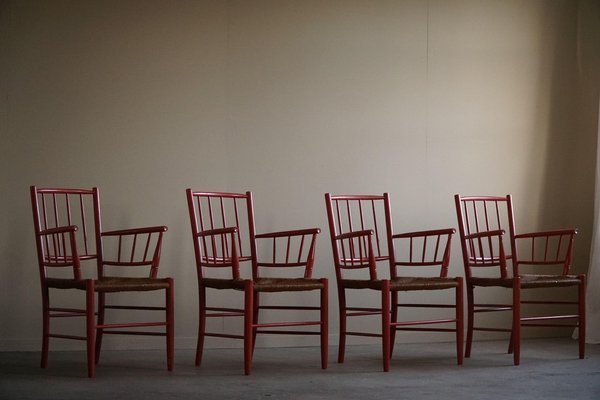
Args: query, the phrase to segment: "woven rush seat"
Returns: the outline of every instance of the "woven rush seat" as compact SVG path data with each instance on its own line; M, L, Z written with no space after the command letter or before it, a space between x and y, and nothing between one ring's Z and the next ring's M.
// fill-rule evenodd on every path
M570 286L579 285L580 282L576 275L533 275L525 274L520 276L521 278L521 288L540 288L545 287ZM512 288L513 283L513 278L496 278L476 277L472 277L470 281L474 286L499 286L507 288Z
M453 278L429 277L399 277L390 279L390 291L438 290L458 287L458 281ZM366 289L381 290L383 280L368 280L349 279L340 281L345 288L357 289Z
M230 279L208 278L202 278L201 282L202 281L205 287L216 289L230 289L239 290L243 291L247 280L243 279Z
M254 280L254 290L260 292L298 291L307 291L320 289L324 289L324 284L320 279L298 278L258 278Z
M145 278L119 277L105 277L95 281L95 286L94 288L96 292L109 292L132 291L149 291L165 289L169 286L167 279ZM86 280L65 279L55 278L47 278L46 282L49 287L61 289L73 289L86 290Z

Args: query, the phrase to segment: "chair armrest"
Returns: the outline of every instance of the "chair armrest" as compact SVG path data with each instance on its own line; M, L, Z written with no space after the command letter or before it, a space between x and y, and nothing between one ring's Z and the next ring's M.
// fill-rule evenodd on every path
M373 235L374 234L373 230L362 230L360 231L353 231L338 235L333 238L336 240L341 240L367 236L368 237Z
M559 236L564 235L576 235L579 231L576 229L561 229L559 230L541 231L519 234L515 235L515 239L529 238L542 237Z
M77 231L78 227L74 225L69 225L71 226L65 226L54 228L47 229L43 230L38 233L40 236L44 236L57 234L66 233L73 233Z
M428 236L449 235L453 234L457 231L453 228L447 228L443 229L429 230L422 231L408 232L396 234L392 236L393 239L404 238L424 237Z
M201 237L214 236L229 234L237 233L238 229L235 227L230 227L226 228L221 228L209 230L202 231L197 233L197 237Z
M255 236L257 239L268 238L289 237L294 236L311 235L318 234L322 231L318 228L309 228L307 229L293 230L273 232L258 234Z
M39 232L38 235L41 241L45 241L46 245L46 253L44 256L43 265L48 266L60 267L73 266L74 279L81 279L80 266L80 259L77 250L77 244L75 232L79 229L74 225L46 229Z
M498 236L503 236L506 232L502 229L500 230L487 231L475 233L468 235L465 236L465 239L473 239L486 238L486 237L490 238Z
M152 226L154 227L149 227L135 228L119 230L107 231L101 233L102 236L117 236L134 235L139 234L156 233L165 232L169 229L165 226Z

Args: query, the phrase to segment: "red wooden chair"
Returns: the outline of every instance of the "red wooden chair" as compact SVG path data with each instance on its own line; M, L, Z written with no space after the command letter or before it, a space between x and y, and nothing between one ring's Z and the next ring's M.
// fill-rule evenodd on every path
M455 278L447 277L450 253L450 242L455 229L443 229L397 234L393 233L389 195L350 195L334 196L328 193L325 197L338 288L340 327L338 362L344 362L346 335L382 337L383 347L383 369L388 372L397 330L456 332L457 364L462 365L463 343L463 280L459 277ZM399 301L399 292L442 290L455 290L455 304L409 303ZM405 307L428 308L452 308L456 311L454 317L409 321L398 321L398 310ZM347 290L374 290L381 293L381 305L377 307L364 307L348 306ZM347 317L381 315L381 333L347 330ZM377 267L381 262L389 268L389 277L380 279ZM454 324L453 328L427 327L435 324ZM429 270L438 272L434 277Z
M196 366L201 364L205 336L227 338L244 339L244 367L246 376L251 373L252 357L257 334L319 335L321 344L321 365L323 369L327 368L328 330L328 280L312 278L316 237L320 230L316 228L290 231L256 234L255 229L252 195L249 191L244 194L211 192L197 192L186 190L195 253L199 290L199 324L196 357ZM320 292L319 306L283 305L263 305L260 299L268 293L284 293L316 290ZM298 310L319 311L319 320L268 322L259 322L259 310L278 310L291 311ZM244 292L243 307L207 307L207 289L230 289ZM206 331L206 318L237 317L244 318L244 326L242 335ZM251 275L243 279L240 269L240 264L249 264ZM281 277L283 270L302 270L291 277ZM318 331L301 330L302 326L318 326ZM274 271L276 277L264 275L264 269ZM291 330L278 329L286 327L297 327Z
M163 226L102 232L98 189L70 189L38 188L33 185L30 189L42 293L43 313L43 338L41 367L46 369L48 358L49 338L85 340L87 344L88 376L94 377L96 364L99 358L103 334L112 334L166 336L168 371L173 369L173 280L169 278L157 278L163 233L168 229ZM113 304L106 304L107 293L160 291L165 291L165 307ZM165 312L165 320L149 322L105 323L106 313L108 309L159 311ZM50 290L71 289L85 291L85 308L59 307L50 305ZM86 335L82 336L50 332L50 320L64 317L86 317ZM97 279L86 278L82 270L86 264L96 264ZM104 252L104 243L109 242L114 245L112 251ZM140 276L143 268L148 269L144 276ZM131 276L134 270L139 271L138 276ZM164 331L158 331L154 327L165 327ZM98 293L97 316L95 297ZM149 327L154 328L149 330L138 330Z
M559 327L563 326L579 327L579 357L584 359L585 345L585 275L569 275L572 260L574 236L578 232L574 229L568 229L520 234L516 234L512 201L511 195L503 197L485 196L464 196L454 195L467 285L468 319L466 350L465 356L470 357L474 331L502 331L511 333L508 353L513 353L514 365L520 364L520 349L521 327ZM521 293L524 289L578 287L578 301L534 300L522 300ZM512 304L488 304L474 301L475 288L498 287L512 290ZM508 311L512 311L512 327L508 329L492 327L474 326L474 313ZM578 310L576 314L553 314L522 316L521 310L523 304L531 304L535 307L542 305L561 307L565 305L577 305ZM512 275L508 271L509 262L512 266ZM576 321L569 324L559 320ZM503 240L508 229L508 240Z

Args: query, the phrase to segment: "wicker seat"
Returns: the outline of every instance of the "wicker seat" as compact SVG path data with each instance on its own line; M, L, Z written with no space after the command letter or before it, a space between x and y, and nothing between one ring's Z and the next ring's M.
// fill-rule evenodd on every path
M508 352L513 354L513 361L516 366L520 363L520 349L521 327L527 326L544 327L579 327L579 357L584 359L585 347L585 275L570 275L573 253L573 243L577 230L567 229L520 234L516 234L512 201L512 196L463 196L455 195L455 204L458 221L467 287L468 309L468 324L465 356L470 357L474 331L489 331L510 332L511 336L508 348ZM526 289L549 288L564 288L577 287L578 296L576 301L540 300L521 300L521 292ZM512 300L510 304L486 304L475 301L475 291L477 287L499 287L511 290ZM475 313L504 312L512 310L512 325L510 329L493 326L475 326ZM541 315L521 315L525 304L535 304L537 310L545 304L545 313ZM555 312L557 307L570 307L578 309L575 313ZM508 271L508 264L512 265L512 275ZM537 273L525 273L526 269ZM482 276L485 269L489 274Z
M520 276L521 283L520 287L524 289L531 288L554 287L562 287L575 286L580 284L580 277L573 275L533 275L529 274ZM513 278L496 278L474 277L469 281L475 286L487 287L496 286L507 288L512 288L513 284Z
M254 346L257 334L319 335L321 347L321 368L327 368L328 347L328 280L312 278L316 238L320 230L316 228L261 234L255 232L252 196L251 192L241 193L195 192L188 188L186 193L193 238L199 286L199 329L196 356L196 366L201 364L205 336L240 339L244 340L244 370L247 375L251 373ZM319 291L318 305L264 305L262 297L270 293L306 292ZM221 307L207 306L207 289L225 290L243 291L243 307ZM320 318L311 320L266 322L258 321L262 310L280 310L299 313L307 311L318 312ZM216 317L244 317L243 334L233 334L217 331L208 332L206 319ZM284 269L300 271L297 277L281 277L278 273ZM250 264L251 272L247 278L242 277L239 265ZM227 277L207 276L219 269L230 271ZM319 329L313 331L297 329L289 330L280 329L313 325ZM271 270L275 276L263 276L265 270ZM262 256L258 249L266 249L267 256Z
M167 289L170 284L168 279L150 278L113 277L105 277L95 281L94 288L95 292L107 292L148 291ZM86 290L86 280L81 280L54 278L47 278L46 281L48 287L60 289L73 289Z
M41 367L46 369L50 338L85 340L87 344L88 376L93 378L100 353L103 335L111 334L166 336L168 371L173 368L174 323L173 282L172 278L157 278L163 233L168 229L162 226L102 232L98 189L40 189L32 186L30 190L34 220L35 234L43 298L43 334ZM165 307L140 305L106 304L107 293L120 292L150 292L165 291ZM161 321L122 323L105 323L107 309L158 311L165 313L165 319ZM50 322L52 318L86 316L86 336L77 336L50 332ZM50 305L50 290L73 289L85 291L85 308L59 307ZM137 270L147 268L147 277L109 276L106 271L126 270L131 272L132 268ZM85 278L81 268L89 263L94 264L98 279ZM50 276L59 269L71 269L69 278ZM164 327L164 332L142 329L151 327ZM115 250L109 253L104 251L105 246ZM87 231L92 226L94 231Z
M258 292L282 292L303 291L322 290L325 286L324 282L320 279L296 278L256 278L254 281L254 290Z
M346 335L382 337L383 370L388 371L397 331L415 331L454 332L456 340L457 364L463 364L463 280L459 277L447 277L449 264L451 238L454 232L453 228L397 234L393 234L389 194L379 195L347 195L341 196L325 195L330 234L338 287L340 327L338 362L344 362ZM399 321L398 309L404 307L427 308L454 308L454 317L411 321ZM453 290L455 299L454 304L428 303L411 303L399 300L400 293L414 291L437 291ZM346 290L374 290L381 293L381 305L377 307L347 306ZM381 317L381 333L366 331L348 331L347 318L377 315ZM390 279L378 279L377 265L382 263L389 268ZM437 324L453 324L450 328L428 326ZM417 273L425 275L428 269L433 276L411 276ZM350 278L350 274L360 274Z

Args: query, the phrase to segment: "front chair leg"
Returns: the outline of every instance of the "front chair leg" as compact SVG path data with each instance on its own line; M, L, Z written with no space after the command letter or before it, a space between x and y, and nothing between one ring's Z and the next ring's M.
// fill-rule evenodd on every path
M250 375L251 371L252 363L253 337L253 300L254 296L253 291L253 283L250 279L245 282L244 295L244 366L245 375Z
M338 286L338 293L339 315L339 333L338 356L338 363L344 363L345 353L346 334L347 326L347 316L346 305L345 288Z
M106 293L102 292L98 294L98 310L97 325L104 325L105 321L105 311ZM99 361L102 343L103 335L103 328L96 328L96 337L95 360L96 365Z
M467 335L465 353L465 357L469 358L471 354L472 343L473 339L474 323L474 286L467 282L467 305L468 309L467 316Z
M586 328L586 305L585 301L586 283L586 275L581 275L577 278L579 278L580 282L578 290L578 328L579 350L579 358L582 359L585 357L585 350Z
M42 369L47 367L49 347L49 328L50 324L49 307L49 288L45 286L42 289L43 316L43 325L42 346L41 361L40 365Z
M390 284L389 280L383 280L382 284L381 297L381 306L382 336L383 368L384 372L388 372L390 367Z
M259 320L259 315L260 297L259 292L254 291L253 294L253 315L252 342L252 351L253 353L256 345L256 343L257 333L258 329L257 325Z
M396 326L394 325L398 320L398 300L399 294L396 290L391 293L391 321L392 325L390 328L390 356L391 358L394 350L396 333Z
M93 279L86 279L86 337L87 347L88 369L88 377L92 379L95 375L95 354L96 350L95 335L96 331L95 310L95 303L94 299L95 295L95 285Z
M198 334L196 351L195 364L196 366L200 366L202 359L204 343L206 326L206 287L202 284L200 284L199 289L199 319Z
M514 365L520 365L520 329L521 325L520 316L520 277L517 276L513 278L513 318L512 341L513 355Z

